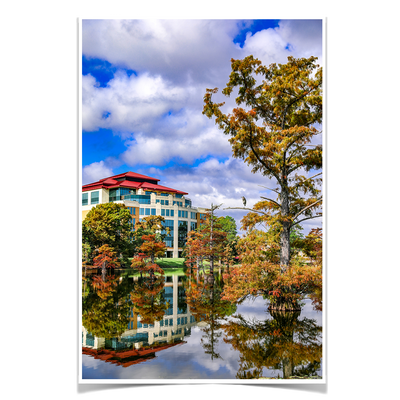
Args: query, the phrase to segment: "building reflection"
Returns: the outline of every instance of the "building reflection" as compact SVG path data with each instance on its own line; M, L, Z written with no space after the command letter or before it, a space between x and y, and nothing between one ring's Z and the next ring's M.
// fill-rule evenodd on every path
M184 343L184 338L191 334L191 328L199 323L190 312L189 306L186 303L185 291L182 280L185 277L174 275L165 278L163 295L167 305L165 313L161 320L155 321L151 324L147 323L143 323L139 314L134 312L131 306L127 329L123 332L121 336L115 337L109 339L92 335L83 325L82 328L82 345L83 353L105 361L111 362L119 365L126 366L149 360L154 357L156 352ZM133 281L139 281L136 276Z

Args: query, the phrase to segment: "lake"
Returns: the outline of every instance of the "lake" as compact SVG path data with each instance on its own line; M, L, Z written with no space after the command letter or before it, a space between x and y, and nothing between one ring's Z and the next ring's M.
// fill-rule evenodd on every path
M104 280L100 275L91 275L83 278L82 317L82 379L120 380L154 379L238 379L306 377L322 378L322 312L314 310L310 300L306 299L301 312L268 312L268 301L260 297L246 300L239 304L222 300L224 284L221 274L216 274L214 280L206 281L196 276L167 272L166 276L153 280L136 276L128 272L109 274Z

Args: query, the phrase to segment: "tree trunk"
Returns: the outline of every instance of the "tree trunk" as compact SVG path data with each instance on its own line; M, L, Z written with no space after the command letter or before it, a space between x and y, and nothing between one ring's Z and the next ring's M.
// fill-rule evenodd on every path
M102 279L104 283L106 279L106 263L105 260L102 264Z
M290 226L291 222L285 220L289 215L289 197L288 188L286 183L281 187L281 201L282 199L281 208L281 213L284 220L282 223L282 229L280 237L280 243L281 247L280 252L280 259L281 273L284 273L288 269L290 260Z
M213 204L211 204L211 219L210 224L211 222L210 229L210 249L211 253L210 260L210 274L213 275L213 267L214 259L212 251L213 249Z
M284 222L283 224L283 228L281 234L281 253L280 257L281 273L285 273L289 266L290 258L290 227L289 223Z

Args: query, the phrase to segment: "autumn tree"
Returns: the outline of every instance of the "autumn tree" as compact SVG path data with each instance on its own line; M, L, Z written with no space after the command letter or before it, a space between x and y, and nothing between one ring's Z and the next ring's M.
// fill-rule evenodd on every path
M145 217L135 224L136 229L134 234L136 246L136 253L140 251L140 247L144 241L143 236L148 235L155 235L155 240L158 242L162 242L169 233L170 229L164 227L165 217L158 215L152 215Z
M214 272L214 263L219 260L223 259L228 254L225 250L228 243L227 237L227 233L223 231L222 226L218 219L214 214L214 211L221 206L218 206L211 205L211 208L205 213L205 217L200 224L196 231L192 231L189 233L185 251L186 255L186 265L191 267L195 265L197 269L202 266L204 261L208 261L210 274L212 276Z
M93 261L94 266L102 270L103 281L105 278L107 268L112 269L118 268L120 265L118 258L115 251L109 246L106 244L96 250L97 255L95 257Z
M237 106L230 115L222 112L223 103L214 103L212 97L219 89L207 89L204 99L205 103L203 113L210 118L214 116L217 125L230 139L234 157L242 159L251 166L253 174L259 172L264 176L273 180L277 187L269 189L277 194L276 200L265 197L253 207L244 222L244 228L250 228L262 220L270 227L278 227L280 237L280 266L282 274L289 268L290 258L290 232L296 224L319 216L318 211L322 201L318 171L322 166L322 145L313 145L313 139L321 133L316 126L322 122L322 70L316 63L316 57L297 59L289 56L287 64L272 64L268 67L262 65L258 59L249 56L242 60L232 60L232 70L228 84L221 92L226 96L230 96L235 88L238 88ZM318 172L311 176L304 176L310 171Z
M151 235L143 235L142 238L143 242L139 249L140 253L133 258L131 266L142 274L149 274L153 278L155 273L160 273L158 274L164 275L164 271L155 262L156 258L162 257L165 255L166 247L165 243L161 241L157 241L155 233Z

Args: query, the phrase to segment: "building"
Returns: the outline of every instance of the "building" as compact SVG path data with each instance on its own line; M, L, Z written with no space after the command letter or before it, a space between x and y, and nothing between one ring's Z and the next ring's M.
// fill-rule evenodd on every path
M102 179L96 182L88 184L82 186L82 221L90 209L98 204L113 202L125 204L131 212L132 217L132 221L134 225L143 218L150 215L162 215L165 219L165 227L169 227L170 232L165 241L167 248L167 257L180 257L189 231L196 229L200 221L201 215L206 210L202 208L193 208L191 200L187 197L188 193L160 185L158 179L139 174L132 172L128 172Z

